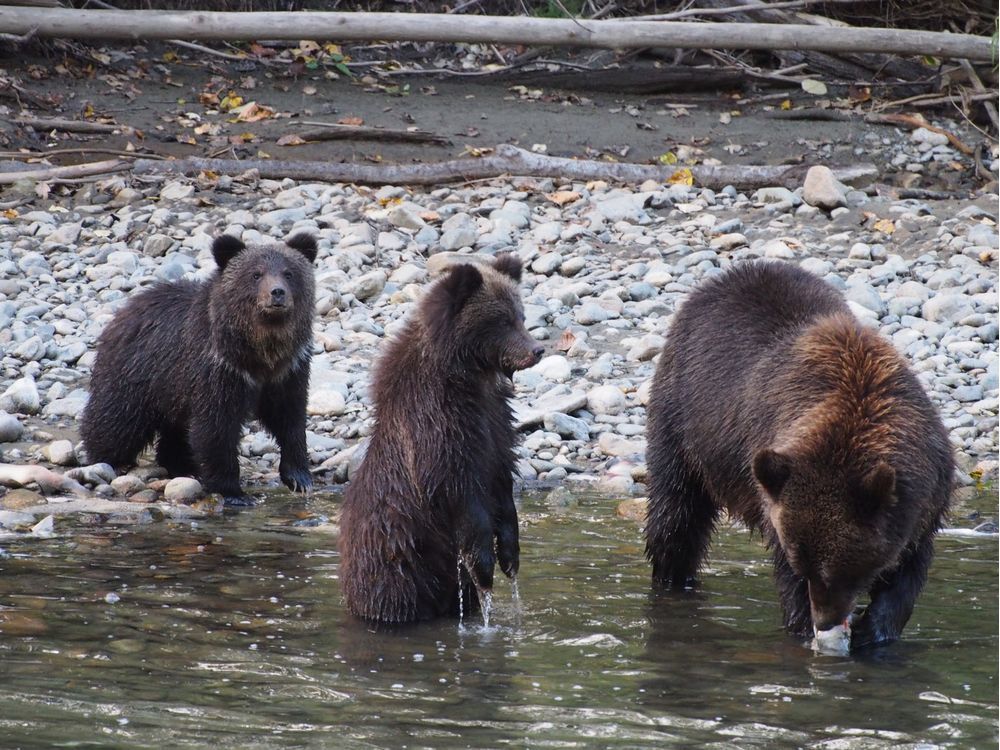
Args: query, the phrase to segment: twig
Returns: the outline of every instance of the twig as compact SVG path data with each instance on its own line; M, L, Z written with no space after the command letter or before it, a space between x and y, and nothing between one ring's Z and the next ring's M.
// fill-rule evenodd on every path
M959 61L961 66L969 78L974 88L977 92L986 92L986 89L971 63L964 59ZM983 101L984 107L993 124L995 130L1000 131L1000 117L998 117L998 110L995 103L992 99ZM997 93L993 92L993 100Z
M935 133L945 136L953 147L967 155L973 155L973 149L962 142L958 137L946 130L929 124L920 116L901 114L873 114L866 115L865 120L870 123L900 125L914 129L922 128Z
M34 28L21 35L5 33L0 33L0 43L10 44L16 47L20 46L32 40L37 34L37 29Z
M919 107L936 106L942 104L954 103L954 97L951 95L940 96L936 94L923 94L880 104L876 109L883 110L892 107L900 106L908 104L915 107ZM978 101L991 100L997 97L996 92L986 92L973 94L968 97L972 101Z
M228 60L242 62L255 59L245 54L233 54L220 51L198 44L177 39L167 40L167 43L196 51L213 56Z
M764 5L743 4L729 7L704 9L694 8L663 14L633 16L615 20L669 21L692 16L703 16L726 15L733 13L750 13L763 10L769 11L773 10L798 8L818 4L841 3L845 4L865 2L862 0L784 0L780 2L768 3Z

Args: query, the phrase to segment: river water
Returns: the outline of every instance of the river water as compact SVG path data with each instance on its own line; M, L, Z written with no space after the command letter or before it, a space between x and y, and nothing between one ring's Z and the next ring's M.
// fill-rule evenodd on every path
M583 497L571 507L551 510L537 497L522 500L522 557L518 606L509 583L499 575L488 629L479 616L378 633L347 617L340 598L335 527L302 525L336 512L340 496L319 492L307 501L276 492L260 507L208 521L124 527L60 521L55 539L6 539L0 566L0 748L105 748L473 748L820 747L825 748L996 747L998 731L998 546L995 536L941 536L931 576L901 643L852 657L818 655L783 633L766 551L744 531L724 528L716 538L700 594L651 596L639 524L615 518L613 500Z

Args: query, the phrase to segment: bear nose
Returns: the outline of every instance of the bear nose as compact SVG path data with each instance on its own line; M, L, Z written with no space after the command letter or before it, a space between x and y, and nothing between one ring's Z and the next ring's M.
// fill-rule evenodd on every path
M536 345L532 350L532 354L536 360L540 360L544 351L544 347L541 345Z
M272 303L277 304L283 304L285 300L286 294L286 290L281 287L275 287L270 291Z

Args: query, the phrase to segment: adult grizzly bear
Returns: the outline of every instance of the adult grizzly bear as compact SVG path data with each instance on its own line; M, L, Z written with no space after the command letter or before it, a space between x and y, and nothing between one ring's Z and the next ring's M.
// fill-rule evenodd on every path
M954 465L947 434L924 390L891 344L856 320L841 297L823 281L794 266L778 263L742 263L694 292L675 315L654 379L648 422L650 494L646 533L646 554L653 566L653 581L676 589L690 586L707 549L710 535L722 508L761 533L771 549L786 628L797 634L826 633L836 628L850 634L852 649L896 640L908 620L930 564L934 538L947 510ZM867 591L871 601L861 618L849 624L856 598Z
M400 334L387 346L375 369L372 386L376 423L365 457L346 493L340 524L341 579L347 605L352 614L373 622L400 623L458 614L461 596L467 613L477 607L477 592L492 589L495 561L508 577L517 573L519 562L517 515L512 495L515 433L511 424L512 372L536 364L544 349L527 334L517 283L521 276L521 262L515 254L501 254L488 265L457 264L429 288Z
M110 322L99 339L90 397L82 416L82 434L88 459L121 468L134 464L139 453L156 438L156 460L172 476L199 476L206 490L222 494L227 505L249 505L254 501L241 490L237 452L243 424L254 415L274 435L281 449L280 478L290 488L301 492L311 487L305 436L306 406L311 356L315 282L312 265L317 253L315 238L301 233L283 244L247 245L225 234L214 241L211 251L219 269L207 280L158 284L129 300Z

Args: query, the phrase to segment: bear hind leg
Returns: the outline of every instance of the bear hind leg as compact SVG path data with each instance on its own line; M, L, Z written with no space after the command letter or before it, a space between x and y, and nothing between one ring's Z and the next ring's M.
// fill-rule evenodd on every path
M672 427L661 423L650 434L650 490L645 531L646 539L646 557L653 565L653 582L674 589L692 588L695 584L695 575L707 551L719 512L699 475L688 466L681 451L680 442Z
M157 463L167 471L168 475L172 477L182 476L197 477L197 465L194 460L185 430L174 425L164 425L161 429L157 443L156 456Z
M88 460L92 463L108 463L117 470L124 470L134 465L140 453L153 441L157 428L156 420L139 405L129 404L126 398L117 400L99 392L93 393L83 415L81 431Z

